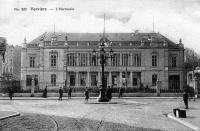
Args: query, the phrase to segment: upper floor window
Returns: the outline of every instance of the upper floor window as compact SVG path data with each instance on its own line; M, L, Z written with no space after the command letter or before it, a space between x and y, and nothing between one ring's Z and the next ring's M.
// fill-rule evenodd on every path
M122 66L128 66L129 64L129 55L127 54L122 54Z
M90 54L90 65L93 66L98 66L98 56L96 55Z
M56 67L57 63L57 54L51 54L51 67Z
M67 54L67 60L68 66L76 66L76 54L74 53L69 53L71 54Z
M82 66L87 66L88 54L86 53L80 53L79 56L79 65Z
M170 62L168 63L170 63L170 67L177 67L177 57L175 56L171 56L170 58Z
M134 54L133 57L133 66L137 66L135 67L140 66L141 66L141 55L139 54Z
M111 66L119 66L120 64L120 54L114 54L111 59Z
M157 67L158 65L158 56L156 55L152 55L152 65L153 67Z
M55 86L56 84L56 74L52 74L51 77L51 85Z
M30 56L30 67L35 67L35 56Z
M152 77L152 86L156 86L157 78L157 74L153 74Z

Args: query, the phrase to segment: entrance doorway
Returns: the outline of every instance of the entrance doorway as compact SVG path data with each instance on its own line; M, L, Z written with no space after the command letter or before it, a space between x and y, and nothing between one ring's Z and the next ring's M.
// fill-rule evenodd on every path
M180 76L178 75L170 75L169 78L169 89L176 90L176 89L180 89Z

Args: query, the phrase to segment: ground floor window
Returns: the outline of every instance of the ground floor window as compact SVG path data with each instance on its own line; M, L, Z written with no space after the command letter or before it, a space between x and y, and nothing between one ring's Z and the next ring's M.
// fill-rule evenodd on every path
M32 76L31 75L27 75L26 78L26 86L31 86Z
M70 75L70 86L75 86L75 75Z
M86 73L80 73L80 86L86 86Z
M157 78L157 74L153 74L152 77L152 86L156 86Z
M29 75L27 75L26 78L26 86L31 86L32 82L32 78L34 78L34 82L35 86L38 86L38 75L33 75L35 76Z
M130 86L139 86L141 81L141 72L132 72L132 84L131 82L132 85Z
M176 89L180 89L180 76L178 75L170 75L169 78L169 89L173 89L172 90Z
M91 86L97 86L97 76L95 75L91 75Z
M56 74L51 74L51 85L55 86L56 84Z
M133 78L133 86L137 86L138 85L137 78Z
M112 84L113 86L117 86L117 77L118 76L114 75L112 77Z

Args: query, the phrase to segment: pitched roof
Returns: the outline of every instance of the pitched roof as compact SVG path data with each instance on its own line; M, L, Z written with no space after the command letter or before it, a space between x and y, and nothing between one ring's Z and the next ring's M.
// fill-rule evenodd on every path
M52 38L55 37L57 41L63 42L67 39L68 42L72 41L81 42L92 42L94 41L99 42L103 35L102 33L59 33L47 32L49 33L45 33L39 36L30 42L29 44L38 44L42 41L40 40L48 41L52 41ZM166 41L170 47L171 46L177 47L177 44L176 44L167 38L162 35L158 33L106 33L105 36L109 41L113 41L126 42L124 41L131 42L139 42L144 41L149 39L155 42L159 43L163 43L163 41Z

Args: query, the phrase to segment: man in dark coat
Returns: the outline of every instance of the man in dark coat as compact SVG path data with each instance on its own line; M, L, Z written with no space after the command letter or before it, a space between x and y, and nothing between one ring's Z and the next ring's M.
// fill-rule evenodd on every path
M122 86L119 90L119 97L118 95L119 98L122 97L123 93L123 89Z
M68 95L68 99L71 99L72 88L70 87L69 86Z
M10 88L8 89L9 91L9 95L11 101L13 96L13 91L12 87L8 87Z
M185 109L188 109L188 100L189 96L186 90L185 92L184 90L183 99L185 105Z
M112 89L110 87L109 85L106 93L106 95L109 101L112 99Z
M63 92L62 87L60 87L59 92L59 100L63 101L62 100Z
M89 92L86 86L85 95L85 101L88 101L89 97Z
M46 98L47 96L47 88L46 86L43 93L43 97Z

